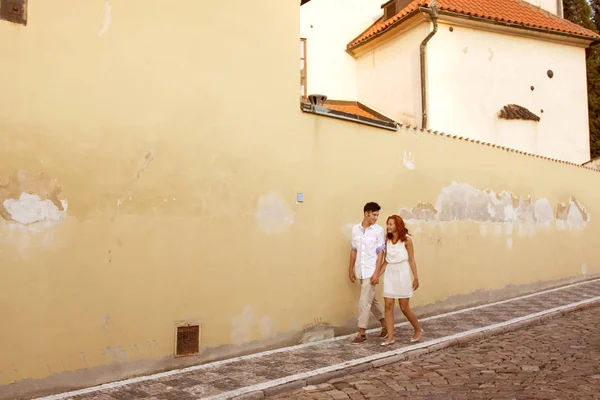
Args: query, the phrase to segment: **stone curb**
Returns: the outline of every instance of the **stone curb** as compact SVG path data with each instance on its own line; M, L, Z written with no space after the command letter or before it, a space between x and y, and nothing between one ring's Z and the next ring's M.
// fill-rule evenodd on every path
M298 389L304 387L322 384L334 379L395 363L407 360L412 360L427 354L452 347L461 346L465 346L469 343L540 324L547 320L571 313L600 306L600 301L590 302L550 313L524 321L520 321L500 328L492 328L488 330L467 335L458 339L450 339L444 342L434 344L427 347L372 361L346 368L321 374L280 385L271 387L237 396L230 398L236 400L260 400L265 398Z

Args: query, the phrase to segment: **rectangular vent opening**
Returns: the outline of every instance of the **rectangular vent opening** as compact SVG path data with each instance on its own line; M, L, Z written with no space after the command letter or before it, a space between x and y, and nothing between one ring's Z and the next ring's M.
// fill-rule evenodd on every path
M176 348L175 357L184 357L191 356L199 354L200 346L200 325L187 325L183 326L176 326L176 339L175 350Z

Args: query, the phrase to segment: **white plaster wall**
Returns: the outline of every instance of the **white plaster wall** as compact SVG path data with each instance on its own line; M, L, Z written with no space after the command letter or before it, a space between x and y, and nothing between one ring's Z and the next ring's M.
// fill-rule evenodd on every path
M534 121L508 120L499 119L495 125L494 138L491 142L501 146L520 150L535 154L538 154L537 146L538 138L538 124Z
M600 157L589 161L590 162L585 163L586 166L600 170Z
M509 139L517 149L577 163L582 163L590 159L585 52L583 48L531 39L488 32L455 26L451 33L448 25L440 24L440 30L428 45L428 58L429 108L430 128L485 141L494 142L502 136L506 121L498 120L497 113L503 106L511 103L526 107L542 119L537 125L537 136L536 145L532 146L529 133L520 140L516 134ZM549 69L555 73L551 80L547 75ZM530 128L515 128L530 132ZM531 122L522 122L528 127Z
M307 39L307 76L308 94L326 94L330 99L341 100L357 100L356 75L356 61L345 51L348 43L367 28L383 14L381 7L384 0L313 0L300 8L300 16L301 24L300 29L301 37Z
M423 23L411 30L380 45L370 52L360 56L357 61L358 79L358 100L388 117L404 124L421 125L420 72L419 49L421 42L429 32L429 24Z
M559 14L557 13L558 7L558 0L528 0L528 2L534 5L542 8L554 14Z

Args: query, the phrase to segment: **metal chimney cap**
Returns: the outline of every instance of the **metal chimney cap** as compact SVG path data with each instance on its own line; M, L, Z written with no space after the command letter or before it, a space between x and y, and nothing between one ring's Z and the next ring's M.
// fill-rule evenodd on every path
M309 100L312 105L317 105L322 106L327 99L327 97L326 95L316 94L312 94L308 96Z

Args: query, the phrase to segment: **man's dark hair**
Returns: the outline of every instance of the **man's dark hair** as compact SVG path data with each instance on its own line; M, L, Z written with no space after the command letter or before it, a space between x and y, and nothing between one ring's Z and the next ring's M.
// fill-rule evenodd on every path
M364 212L374 212L382 210L378 203L372 202L368 202L364 207Z

